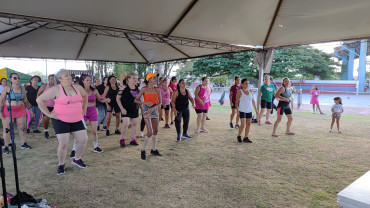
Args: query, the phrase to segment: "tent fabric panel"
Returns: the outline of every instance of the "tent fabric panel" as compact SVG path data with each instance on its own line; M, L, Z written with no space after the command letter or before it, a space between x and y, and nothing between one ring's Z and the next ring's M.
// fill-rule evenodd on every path
M83 34L59 31L39 29L25 35L12 40L1 45L0 50L0 56L16 57L39 58L50 58L75 59L77 55L80 46L84 37Z
M7 78L9 81L9 77L11 73L17 73L19 75L20 79L20 83L27 83L31 81L29 80L33 77L32 76L18 71L7 68L6 69Z
M226 53L229 51L218 50L206 48L191 47L187 46L178 45L174 45L174 47L175 47L184 53L190 56L191 57L196 57L209 55L222 53Z
M278 0L263 1L257 0L235 0L231 1L219 0L202 0L197 3L171 35L196 39L207 40L231 44L250 45L256 46L264 44L265 34L267 33L275 11L278 1Z
M12 38L18 35L22 35L21 34L31 30L34 28L27 27L23 27L21 28L15 29L11 31L9 31L0 35L0 43L7 40ZM30 26L35 27L39 26L36 24L31 24ZM0 24L0 28L2 28L3 24L1 22ZM12 26L11 28L13 28Z
M326 1L318 0L312 0L308 1L302 0L284 0L267 43L265 47L272 47L288 45L305 44L357 38L370 37L370 22L365 20L370 19L370 1L366 0L355 0L351 1L345 0Z
M17 14L39 17L55 19L86 23L142 31L165 34L181 15L191 0L155 0L151 1L145 0L111 0L107 1L97 0L65 0L61 1L55 0L35 0L31 1L27 0L2 0L0 3L0 11Z
M140 55L127 39L120 38L116 38L105 36L100 36L90 35L87 39L85 46L83 48L79 59L94 60L120 61L124 60L127 62L134 62L147 63Z

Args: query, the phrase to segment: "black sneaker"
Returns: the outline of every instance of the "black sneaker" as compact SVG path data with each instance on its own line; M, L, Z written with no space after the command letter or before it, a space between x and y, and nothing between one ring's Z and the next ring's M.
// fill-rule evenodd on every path
M72 162L72 164L78 166L80 168L86 168L87 167L81 159L77 160L73 159Z
M3 154L9 154L9 147L5 146L3 149Z
M110 132L108 128L106 131L106 136L110 136Z
M104 151L98 147L96 147L96 149L95 147L93 151L97 153L102 153Z
M245 143L252 143L252 141L248 139L250 138L246 137L243 139L244 144Z
M238 136L237 139L240 144L242 141L241 136Z
M136 140L132 140L132 142L131 140L129 144L134 146L138 146L139 145Z
M97 131L100 131L100 126L98 126L97 129Z
M25 143L21 145L21 149L32 149L31 145L30 147L25 141Z
M141 158L142 160L146 160L146 152L147 151L143 150L141 152Z
M70 155L70 159L73 159L75 156L76 151L74 150L72 150Z
M234 128L233 125L233 123L230 123L230 128Z
M174 125L172 124L175 122L171 121L170 125Z
M151 154L155 156L162 156L156 148L156 150L152 150L151 148Z
M239 124L236 124L235 127L237 129L240 127Z
M27 129L27 134L29 134L30 133L30 129Z
M120 147L123 148L125 147L125 141L126 140L122 139L120 141Z
M48 139L50 138L49 133L50 132L46 131L44 133L45 138Z
M100 131L106 131L107 129L107 127L105 126L102 127L104 128Z
M37 129L32 132L34 133L40 133L42 132Z
M181 132L180 134L177 134L177 142L180 142L182 138Z
M120 135L122 133L118 130L115 130L115 134Z
M57 171L57 175L64 175L65 173L65 164L61 165L58 165Z
M210 120L211 119L207 116L206 115L206 120Z

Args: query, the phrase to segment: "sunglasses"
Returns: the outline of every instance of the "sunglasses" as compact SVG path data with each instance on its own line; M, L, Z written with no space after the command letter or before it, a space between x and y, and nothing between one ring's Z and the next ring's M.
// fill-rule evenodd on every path
M13 77L12 79L16 80L20 79L20 77Z

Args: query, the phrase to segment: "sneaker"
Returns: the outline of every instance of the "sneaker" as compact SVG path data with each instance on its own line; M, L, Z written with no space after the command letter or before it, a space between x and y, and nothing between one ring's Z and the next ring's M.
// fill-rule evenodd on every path
M65 164L61 165L58 165L57 171L57 175L64 175L65 173Z
M166 129L172 128L167 124L165 124L164 128L168 128Z
M182 134L182 138L187 139L191 139L193 137L190 137L190 136L186 134Z
M265 121L265 124L271 125L273 124L269 121Z
M93 151L97 153L102 153L104 151L98 147L96 147L96 149L95 147Z
M234 128L233 125L233 123L230 123L230 128Z
M177 134L177 142L180 142L182 137L181 133L179 134Z
M121 135L120 134L122 133L118 130L115 130L115 134Z
M240 127L239 124L236 124L235 127L237 129Z
M206 120L210 120L211 119L207 116L206 115Z
M21 145L21 149L32 149L31 145L30 147L25 141L25 143Z
M73 159L75 156L76 151L74 150L72 150L70 155L70 159Z
M106 131L107 129L106 125L105 127L104 125L102 130L101 128L101 131Z
M97 129L97 131L100 131L100 126L98 126Z
M151 154L155 156L162 156L156 148L156 150L152 150L151 148Z
M160 121L164 121L163 116L160 120Z
M272 113L271 112L270 117L273 117L275 115Z
M50 135L49 137L49 133L50 132L46 131L44 133L45 138L48 139L49 139Z
M246 137L243 139L244 144L245 143L252 143L252 141L248 139L250 138Z
M329 131L331 134L332 130L332 129L330 129Z
M208 130L204 128L199 130L201 131L199 132L208 133Z
M106 136L110 136L110 132L107 128L106 132Z
M80 168L86 168L87 167L81 159L77 160L73 159L72 162L72 164L78 166Z
M139 145L136 140L132 140L132 142L131 140L129 144L134 146L138 146Z
M27 129L27 134L29 134L30 133L30 129Z
M126 140L122 139L120 141L120 147L123 148L125 147L125 141Z
M238 136L237 139L239 143L243 143L242 142L241 136Z
M3 149L3 154L9 154L9 147L5 146Z
M146 152L147 151L143 150L141 152L141 158L142 160L146 160Z
M172 124L175 122L171 121L170 125L174 125Z
M34 133L40 133L42 132L37 129L32 132Z
M145 137L144 136L144 132L142 131L140 131L139 136L141 138Z
M261 123L261 120L258 120L258 124L260 127Z

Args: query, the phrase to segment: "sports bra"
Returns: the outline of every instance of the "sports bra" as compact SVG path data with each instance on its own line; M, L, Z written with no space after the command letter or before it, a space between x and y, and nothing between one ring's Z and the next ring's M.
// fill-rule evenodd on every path
M96 99L95 93L93 91L92 93L89 97L88 95L88 103L94 103Z
M147 93L143 95L144 99L144 102L150 102L154 105L156 105L158 100L158 98L159 98L157 93L153 93L149 94L148 88L146 87L145 86ZM155 90L157 90L156 87Z
M10 99L13 101L19 101L24 99L24 96L23 89L21 86L21 93L15 93L13 90L12 85L10 85Z

